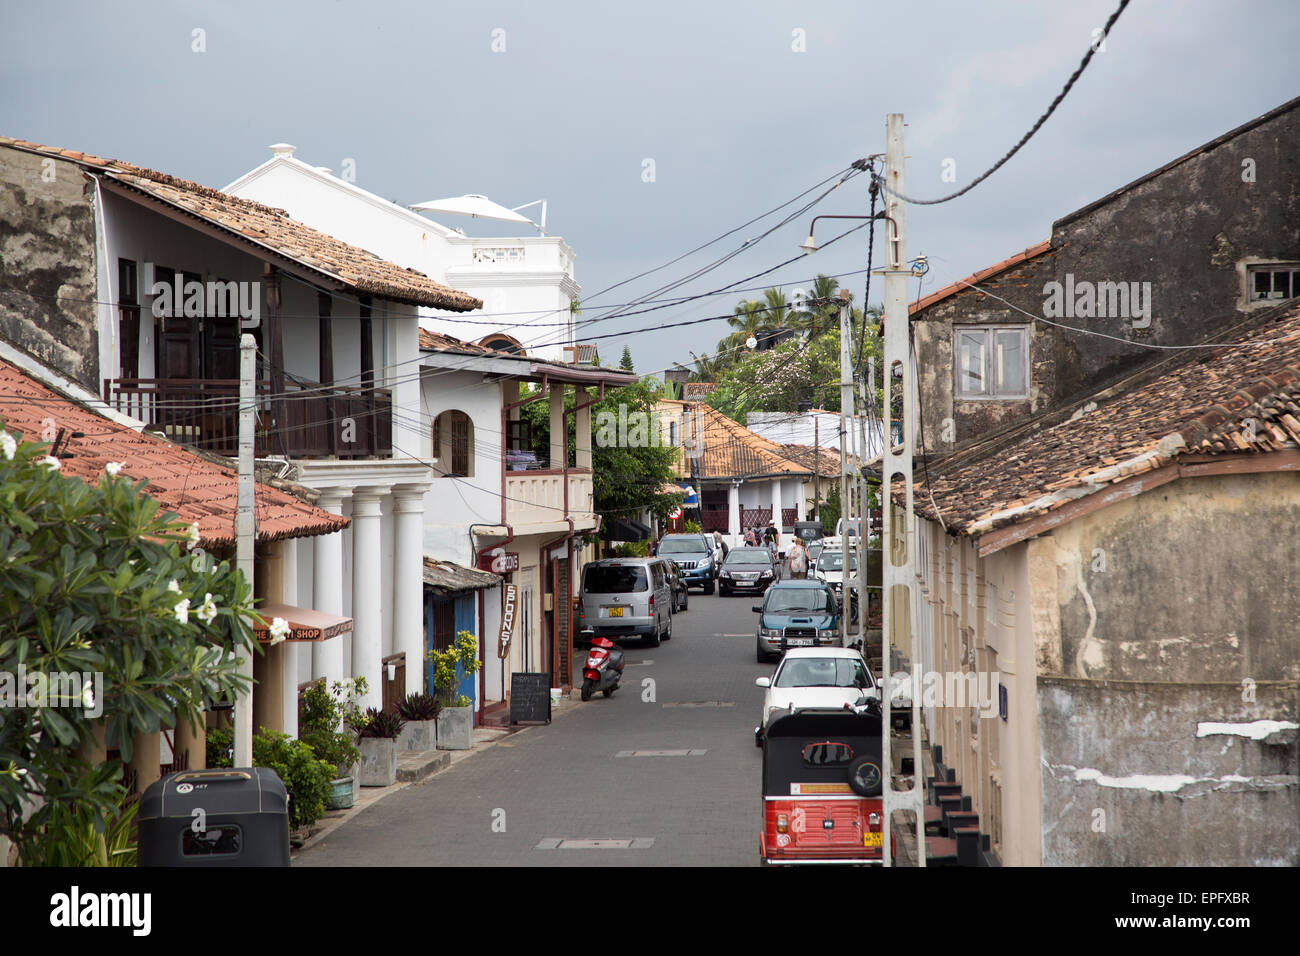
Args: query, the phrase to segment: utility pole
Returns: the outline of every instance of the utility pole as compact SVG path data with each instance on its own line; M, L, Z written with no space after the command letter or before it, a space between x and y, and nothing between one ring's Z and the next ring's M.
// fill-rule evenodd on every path
M256 342L252 335L244 333L240 342L240 370L237 509L235 522L237 567L252 589L254 579L255 514L254 509L254 466ZM236 698L234 712L234 767L252 767L253 714L251 681L253 676L253 663L250 651L239 671L250 683L250 687Z
M841 585L842 610L841 617L842 647L848 647L849 621L851 605L850 551L848 542L851 512L849 469L847 455L848 444L852 436L852 418L854 409L850 317L850 308L847 294L842 291L840 309L840 389L841 395L840 452L841 474L840 479L842 576Z
M887 678L893 671L893 645L896 637L909 636L909 675L919 659L912 642L917 639L915 588L915 534L913 520L913 447L916 420L909 349L909 315L907 305L906 206L897 196L905 195L904 115L896 113L887 116L885 173L886 217L891 227L887 241L887 266L885 270L884 369L885 394L883 420L885 448L883 453L881 498L883 517L882 563L883 627L882 666ZM891 866L892 824L896 810L911 810L915 815L918 866L925 867L925 831L923 791L919 681L912 682L913 787L905 792L893 788L891 738L892 731L891 680L883 696L882 761L884 822L883 831L883 865ZM895 444L892 433L892 397L896 386L900 390L903 413L901 440ZM896 481L903 493L903 508L896 508L893 498Z

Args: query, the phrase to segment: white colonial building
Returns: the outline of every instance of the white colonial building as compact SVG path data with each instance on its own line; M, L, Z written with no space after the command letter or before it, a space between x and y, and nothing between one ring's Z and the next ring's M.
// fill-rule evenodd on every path
M573 276L575 255L560 237L473 238L337 177L326 167L314 167L296 158L291 144L271 146L272 158L225 187L226 192L287 210L294 218L399 265L419 271L434 280L469 293L483 301L483 307L463 316L433 307L419 309L422 327L500 349L521 348L542 359L564 360L574 336L572 307L581 290Z

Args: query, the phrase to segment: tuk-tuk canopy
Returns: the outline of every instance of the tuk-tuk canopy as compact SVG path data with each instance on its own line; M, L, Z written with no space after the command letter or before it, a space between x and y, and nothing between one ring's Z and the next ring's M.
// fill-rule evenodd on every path
M763 793L772 796L790 795L792 784L846 783L849 764L854 758L873 755L875 764L880 765L882 750L882 721L878 712L861 713L839 710L810 709L796 711L772 720L766 731L763 762ZM817 746L822 744L842 744L848 748L846 753L841 748Z

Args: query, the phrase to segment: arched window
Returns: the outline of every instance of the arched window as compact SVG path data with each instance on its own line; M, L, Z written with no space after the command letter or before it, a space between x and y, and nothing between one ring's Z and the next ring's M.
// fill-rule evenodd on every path
M526 354L522 345L515 337L499 332L490 334L479 341L479 345L499 351L514 354Z
M444 476L473 477L473 425L468 415L458 410L448 410L435 417L432 428L432 454L435 471Z

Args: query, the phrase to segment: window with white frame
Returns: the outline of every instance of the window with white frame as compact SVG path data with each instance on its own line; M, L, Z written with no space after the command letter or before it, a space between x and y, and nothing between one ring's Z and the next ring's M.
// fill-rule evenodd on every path
M1248 267L1247 295L1250 303L1265 302L1278 302L1300 295L1300 263L1265 263Z
M957 398L1008 399L1028 397L1029 371L1028 326L960 327L955 329L955 390Z

